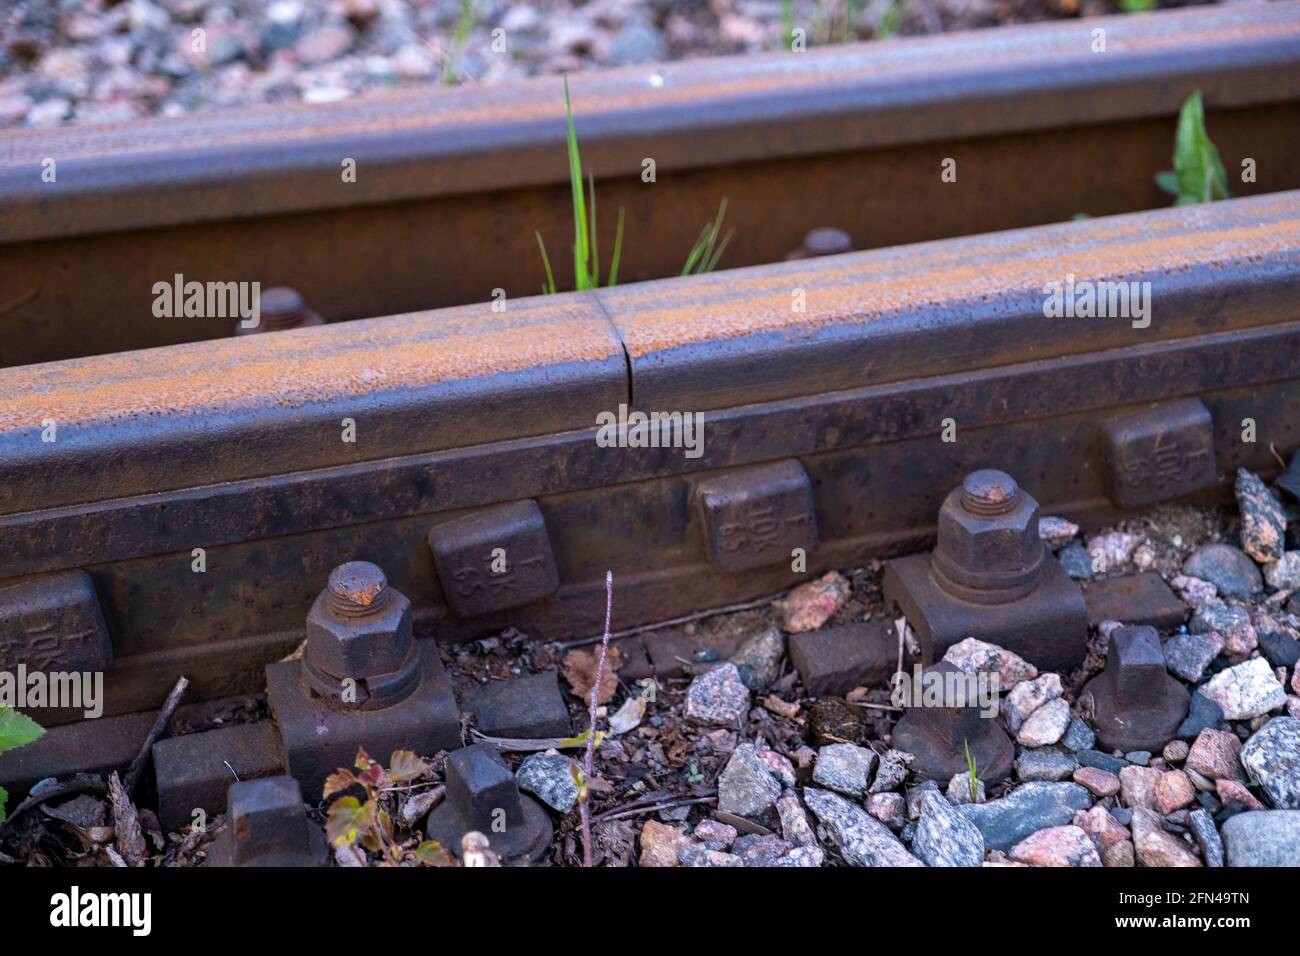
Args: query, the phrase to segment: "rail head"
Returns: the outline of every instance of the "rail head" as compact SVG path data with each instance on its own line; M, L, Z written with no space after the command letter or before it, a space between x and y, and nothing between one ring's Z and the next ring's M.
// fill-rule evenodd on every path
M771 159L1175 114L1184 95L1199 87L1214 109L1251 106L1300 99L1300 0L1288 0L1020 26L878 43L624 68L572 77L573 99L585 160L596 175L637 175L646 155L663 171ZM566 182L562 101L557 77L491 86L380 95L336 104L279 106L110 125L8 133L0 138L0 242L16 242L420 199ZM357 162L356 181L343 182L342 160ZM49 158L58 164L55 183L41 176ZM1104 53L1097 50L1097 30L1105 33Z
M643 411L690 412L730 408L1133 347L1215 333L1239 333L1295 321L1300 284L1300 191L662 281L602 291L514 300L500 313L488 304L0 370L0 515L291 473L596 428L599 416L628 403ZM1110 317L1054 314L1051 303L1090 288L1094 299L1123 292L1127 311ZM354 422L356 441L346 439L347 420Z

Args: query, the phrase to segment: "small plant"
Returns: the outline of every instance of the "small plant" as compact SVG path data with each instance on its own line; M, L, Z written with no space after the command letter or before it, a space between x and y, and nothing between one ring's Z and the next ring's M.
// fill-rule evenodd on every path
M1117 0L1117 6L1122 12L1131 13L1147 12L1156 9L1158 5L1158 0Z
M366 798L364 802L353 796L341 796L330 806L326 823L326 833L331 845L336 847L360 845L364 849L381 855L385 865L399 864L409 852L422 863L438 866L452 865L450 855L437 841L425 840L411 850L404 849L395 838L393 820L382 800L384 793L395 785L415 780L428 772L428 765L411 751L396 751L391 756L388 771L369 757L363 748L358 748L355 765L357 773L342 767L327 779L323 792L324 800L355 786L362 787Z
M606 571L606 608L605 623L600 653L589 697L589 726L586 732L586 745L582 767L570 763L570 772L578 791L584 867L590 868L592 863L590 820L590 795L588 783L592 777L594 752L601 738L596 726L600 686L607 658L611 633L612 603L612 571Z
M45 731L35 721L7 706L0 706L0 753L16 749L34 741L43 735ZM6 806L8 795L4 788L0 786L0 825L4 822L6 815Z
M1202 98L1199 90L1191 94L1181 107L1173 156L1173 169L1156 174L1156 182L1162 189L1175 197L1174 204L1179 206L1232 198L1227 186L1226 172L1217 149L1206 131Z
M570 94L566 76L564 83L566 116L566 136L573 210L574 234L573 250L575 289L581 291L600 287L600 262L598 244L594 176L588 175L589 204L583 193L583 174L571 105ZM616 286L621 255L624 220L624 211L620 207L614 245L606 286ZM535 232L547 277L543 291L549 294L556 294L557 288L546 248L540 232ZM590 219L586 210L590 204Z
M979 783L977 773L976 763L974 758L969 749L968 741L964 738L963 743L968 773L968 786L970 797L972 803L978 802L978 787Z
M478 19L478 12L476 8L476 0L461 0L459 13L451 43L451 48L443 64L442 81L444 85L451 85L455 83L464 46Z
M875 38L880 39L888 39L896 36L901 28L904 14L904 8L900 0L894 0L881 18L875 30Z
M735 231L730 229L719 244L718 240L728 201L723 197L714 221L703 228L689 254L680 275L704 274L712 272Z
M782 44L785 49L792 50L794 42L794 32L796 20L795 0L782 0Z

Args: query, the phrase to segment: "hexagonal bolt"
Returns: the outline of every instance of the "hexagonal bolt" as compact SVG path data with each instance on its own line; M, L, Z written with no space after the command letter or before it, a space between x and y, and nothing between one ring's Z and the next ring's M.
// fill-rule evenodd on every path
M236 336L324 325L325 321L320 315L308 307L300 294L293 287L275 286L262 290L259 299L260 309L258 326L250 328L244 327L242 321L236 325Z
M981 469L967 475L962 484L948 495L939 511L937 545L931 561L936 581L944 590L966 601L989 604L1007 603L1027 595L1037 584L1045 552L1038 531L1038 505L1035 499L1021 489L1009 474L995 469Z
M1165 655L1156 629L1148 626L1131 626L1117 629L1111 634L1105 669L1084 686L1084 695L1091 695L1098 737L1107 748L1125 750L1159 750L1174 734L1189 709L1190 697L1185 687L1167 672Z
M324 866L328 855L324 833L308 819L298 782L289 775L235 782L228 790L227 826L218 836L209 859L212 866Z
M840 254L853 251L852 239L846 231L833 227L821 227L811 230L806 234L800 247L787 255L787 260L794 260Z
M474 831L486 834L494 851L504 860L525 858L536 860L545 852L552 835L550 818L540 804L520 793L515 777L495 747L486 742L456 750L448 756L446 767L446 798L429 815L426 829L429 836L459 856L463 834Z
M942 706L926 706L924 699L914 700L895 725L892 737L893 747L914 754L913 770L920 775L945 782L955 774L967 771L966 750L968 746L980 779L990 783L1003 779L1010 771L1014 749L996 714L990 717L983 715L978 697L970 692L969 677L951 664L942 661L921 671L923 681L941 680L952 693L945 692Z
M303 674L310 689L339 704L371 709L391 704L405 697L419 683L419 654L413 637L410 600L388 585L383 571L371 562L355 561L342 564L331 572L328 585L312 605L306 620L307 643L303 658Z

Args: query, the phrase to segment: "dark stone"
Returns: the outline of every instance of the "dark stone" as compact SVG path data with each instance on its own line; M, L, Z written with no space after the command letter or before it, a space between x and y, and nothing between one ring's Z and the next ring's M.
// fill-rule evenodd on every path
M557 674L553 671L505 681L493 682L479 687L471 694L468 709L476 715L478 731L492 737L533 739L570 736L572 732L569 712L559 688Z
M1191 696L1190 706L1188 714L1177 730L1176 736L1180 739L1192 741L1206 728L1220 729L1224 722L1223 712L1219 705L1198 692L1194 692Z
M1075 756L1081 766L1097 768L1117 775L1121 769L1128 765L1127 761L1096 750L1082 750L1076 752Z
M1148 751L1133 751L1125 754L1125 760L1132 764L1140 766L1147 766L1151 759L1152 754Z
M842 695L860 686L869 686L885 681L897 667L897 643L889 626L878 621L850 624L794 634L788 640L790 658L810 696Z
M1201 546L1184 562L1183 569L1185 574L1208 581L1216 586L1220 596L1246 599L1263 590L1263 578L1254 561L1238 548L1222 543L1213 543Z
M1017 775L1021 781L1058 781L1068 779L1080 766L1075 756L1055 747L1044 747L1025 750L1020 753L1016 762Z
M1030 782L1023 785L1007 796L981 804L966 804L958 807L982 832L986 847L990 849L1006 850L1038 830L1070 823L1076 812L1092 806L1087 789L1075 783Z
M1189 828L1202 851L1205 865L1212 868L1224 866L1224 846L1210 813L1203 809L1195 809L1188 816Z
M1095 732L1080 718L1072 718L1060 743L1072 752L1094 749L1096 741Z
M1258 633L1258 640L1260 651L1272 666L1294 669L1300 659L1300 642L1283 633Z

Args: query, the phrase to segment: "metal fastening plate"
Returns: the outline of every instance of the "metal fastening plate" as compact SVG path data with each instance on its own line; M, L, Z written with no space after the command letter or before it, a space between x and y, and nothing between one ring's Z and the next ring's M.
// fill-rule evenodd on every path
M1110 475L1111 499L1120 507L1138 507L1178 497L1213 484L1216 478L1216 464L1211 414L1204 403L1198 398L1185 398L1158 404L1144 410L1111 418L1103 425L1103 438Z
M112 645L93 583L88 572L78 570L24 579L0 586L0 669L13 670L21 663L30 671L101 671L110 668L113 658Z
M790 561L793 548L801 548L808 552L816 546L816 521L810 479L799 461L793 459L759 466L701 481L695 489L695 498L705 534L709 563L721 572L736 572Z
M534 500L527 500L497 506L440 524L431 530L428 539L448 605L456 616L464 618L505 610L530 603L558 590L559 577L550 542L540 508Z

